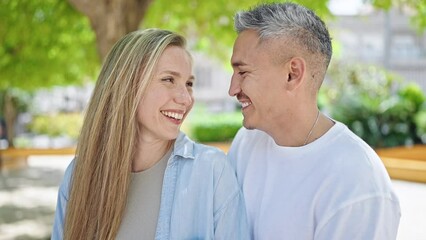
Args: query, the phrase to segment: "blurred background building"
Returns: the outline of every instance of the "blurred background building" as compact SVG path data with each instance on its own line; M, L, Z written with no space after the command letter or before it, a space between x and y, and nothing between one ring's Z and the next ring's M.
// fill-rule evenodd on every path
M360 8L358 14L349 14L337 15L336 19L329 23L329 27L335 40L341 45L341 54L347 61L368 63L381 66L390 71L399 74L406 81L410 81L415 82L421 86L424 92L426 92L426 34L417 32L410 23L410 11L406 9L393 9L388 12L374 10L367 6Z

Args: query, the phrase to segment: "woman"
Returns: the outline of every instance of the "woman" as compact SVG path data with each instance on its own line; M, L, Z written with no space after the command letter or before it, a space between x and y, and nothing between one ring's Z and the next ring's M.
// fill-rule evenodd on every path
M183 121L193 106L194 101L192 91L194 80L192 73L192 61L189 53L185 48L185 38L168 31L155 29L132 32L117 42L107 57L100 74L88 107L77 148L75 160L69 166L59 190L57 207L52 239L236 239L248 239L245 211L241 194L233 171L227 161L224 153L214 148L195 143L179 130Z

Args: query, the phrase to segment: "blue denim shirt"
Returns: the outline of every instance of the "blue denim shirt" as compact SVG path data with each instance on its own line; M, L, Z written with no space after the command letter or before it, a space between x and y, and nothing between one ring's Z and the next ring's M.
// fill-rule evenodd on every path
M212 147L195 143L184 134L180 133L176 141L165 171L163 183L160 209L155 240L174 239L178 240L191 239L207 239L242 240L249 239L246 215L243 198L234 172L226 158L224 153ZM65 172L64 179L59 189L57 205L52 235L52 240L63 239L63 225L69 193L69 189L73 166L73 161Z

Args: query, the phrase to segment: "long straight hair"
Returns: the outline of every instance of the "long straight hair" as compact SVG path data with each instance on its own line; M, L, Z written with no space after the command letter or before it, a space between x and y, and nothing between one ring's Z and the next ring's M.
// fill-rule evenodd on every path
M130 181L132 162L135 156L139 130L137 120L137 111L138 105L152 79L153 71L161 55L168 46L178 46L185 49L186 43L183 37L170 31L155 29L148 29L130 33L116 43L108 55L103 65L88 106L77 146L75 163L71 183L70 195L66 212L64 231L64 239L115 239L120 226L126 203L128 188Z

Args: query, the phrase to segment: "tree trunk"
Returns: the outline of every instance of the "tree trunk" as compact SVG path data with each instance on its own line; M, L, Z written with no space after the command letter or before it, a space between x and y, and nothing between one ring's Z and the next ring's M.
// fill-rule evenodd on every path
M139 25L145 14L152 0L68 0L76 9L88 17L92 27L96 35L97 49L102 62L116 41L129 32L137 30Z
M13 147L14 146L13 142L15 135L15 126L18 114L18 113L17 109L13 100L13 96L7 93L7 90L4 96L4 117L5 121L7 138L9 146L9 147Z

